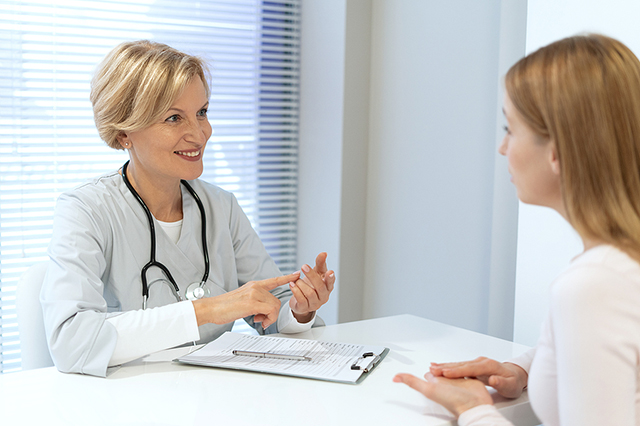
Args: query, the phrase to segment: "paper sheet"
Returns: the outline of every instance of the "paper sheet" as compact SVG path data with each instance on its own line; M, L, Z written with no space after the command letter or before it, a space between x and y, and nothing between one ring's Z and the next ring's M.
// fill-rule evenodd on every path
M317 341L311 340L249 335L227 332L221 337L192 353L176 360L186 363L214 367L252 371L350 383L356 383L363 374L363 370L352 370L351 366L366 352L372 352L378 356L386 354L386 348L381 346L371 346ZM283 359L262 358L233 355L232 350L274 353L309 357L312 361L302 361ZM374 360L374 356L360 361L358 365L365 366Z

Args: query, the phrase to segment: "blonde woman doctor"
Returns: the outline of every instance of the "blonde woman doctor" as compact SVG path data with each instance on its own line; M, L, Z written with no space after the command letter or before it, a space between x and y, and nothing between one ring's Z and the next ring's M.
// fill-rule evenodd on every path
M56 206L53 235L48 252L50 260L41 294L47 338L53 360L60 371L105 376L109 368L157 351L193 342L209 342L232 328L233 321L244 318L262 333L297 333L322 323L314 312L328 300L336 275L326 267L326 252L318 255L314 267L304 264L299 272L283 276L254 231L233 194L198 179L203 170L202 158L212 130L207 117L209 91L204 64L200 59L158 43L138 41L121 44L109 53L98 68L92 81L91 94L95 121L100 135L111 148L127 150L130 159L121 169L96 178L62 195Z

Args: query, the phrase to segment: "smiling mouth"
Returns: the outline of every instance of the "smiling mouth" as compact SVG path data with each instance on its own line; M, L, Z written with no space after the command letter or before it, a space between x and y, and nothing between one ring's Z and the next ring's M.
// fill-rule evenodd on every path
M185 156L190 157L196 157L201 154L201 150L196 150L198 151L183 152L185 151L174 151L176 154Z

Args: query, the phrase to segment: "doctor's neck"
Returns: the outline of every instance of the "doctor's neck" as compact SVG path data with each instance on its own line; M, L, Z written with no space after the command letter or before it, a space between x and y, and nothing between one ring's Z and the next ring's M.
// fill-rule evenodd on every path
M134 162L129 162L127 169L127 176L132 186L144 201L151 213L157 220L165 222L175 222L181 220L183 216L182 207L182 197L180 180L176 178L168 179L154 179L142 172L136 167Z

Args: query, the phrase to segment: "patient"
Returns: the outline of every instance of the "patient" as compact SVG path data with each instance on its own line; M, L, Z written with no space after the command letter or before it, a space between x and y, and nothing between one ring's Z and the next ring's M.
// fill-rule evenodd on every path
M634 54L619 41L600 35L587 35L567 38L548 45L520 60L507 72L504 111L508 125L499 153L507 157L510 172L520 201L553 208L568 221L583 239L584 249L552 283L550 311L537 346L517 359L504 363L484 358L466 362L432 364L425 381L409 374L398 374L393 381L404 383L444 406L459 418L459 425L510 425L493 406L486 384L503 396L515 398L528 386L531 404L538 418L546 425L640 425L640 63Z

